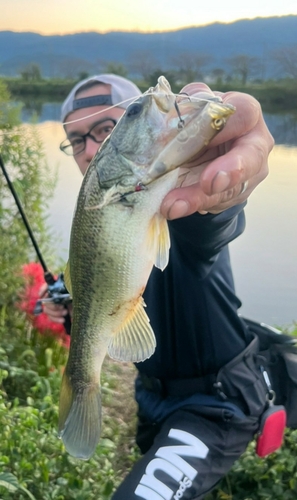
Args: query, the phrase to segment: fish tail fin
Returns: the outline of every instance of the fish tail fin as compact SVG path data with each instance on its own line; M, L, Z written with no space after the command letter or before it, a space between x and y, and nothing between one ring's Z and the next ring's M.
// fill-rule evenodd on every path
M62 381L59 410L59 437L61 437L68 453L77 458L88 460L94 452L100 438L101 426L101 392L99 384L92 384L86 385L79 391L75 391L71 383L71 381L65 370Z

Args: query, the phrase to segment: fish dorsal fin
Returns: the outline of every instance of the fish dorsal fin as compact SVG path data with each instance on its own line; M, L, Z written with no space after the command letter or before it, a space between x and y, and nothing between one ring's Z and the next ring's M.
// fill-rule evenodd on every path
M151 220L149 229L148 234L148 243L150 250L152 254L152 259L155 266L163 271L166 267L169 260L170 238L168 226L166 219L159 213L156 213Z
M72 287L70 273L70 264L69 260L68 260L64 274L64 282L67 289L70 295L72 296Z
M141 295L137 300L137 302L133 301L131 309L126 319L119 332L114 335L108 347L108 352L109 356L116 360L125 361L138 362L143 361L148 358L154 353L156 345L155 335L150 325L148 317L144 310L145 304Z

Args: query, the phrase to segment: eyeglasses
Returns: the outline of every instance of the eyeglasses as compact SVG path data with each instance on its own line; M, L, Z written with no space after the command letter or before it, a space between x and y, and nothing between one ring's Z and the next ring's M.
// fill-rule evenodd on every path
M117 121L113 119L106 119L98 122L93 125L89 132L83 135L74 135L68 139L64 140L60 145L60 150L66 154L72 156L78 155L85 150L86 144L86 140L88 137L98 144L100 144L108 137L115 126Z

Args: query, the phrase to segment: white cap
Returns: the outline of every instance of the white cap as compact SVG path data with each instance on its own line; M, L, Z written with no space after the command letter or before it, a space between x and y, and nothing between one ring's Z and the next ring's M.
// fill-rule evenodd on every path
M75 110L92 106L101 105L116 105L119 107L126 109L130 103L138 97L142 93L137 86L129 80L120 76L112 74L103 74L101 75L95 75L84 80L75 85L63 103L61 110L61 121L64 122L68 114ZM111 95L100 95L88 97L87 98L75 99L76 94L82 86L93 81L111 85Z

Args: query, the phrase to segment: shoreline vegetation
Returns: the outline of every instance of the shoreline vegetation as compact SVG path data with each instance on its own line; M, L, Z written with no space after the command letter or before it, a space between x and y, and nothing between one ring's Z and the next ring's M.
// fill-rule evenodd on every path
M250 94L258 100L265 111L281 112L297 109L297 88L296 81L292 79L276 80L271 80L258 83L250 83L248 82L244 85L236 80L228 82L217 81L209 83L210 89L225 92L232 90ZM48 102L62 102L73 87L79 80L75 79L42 79L35 81L26 81L20 77L0 77L0 78L7 87L13 99L22 100L45 100ZM135 84L139 86L142 91L146 91L153 83L149 82L141 81L134 79ZM172 83L172 90L177 93L185 83L180 84Z

